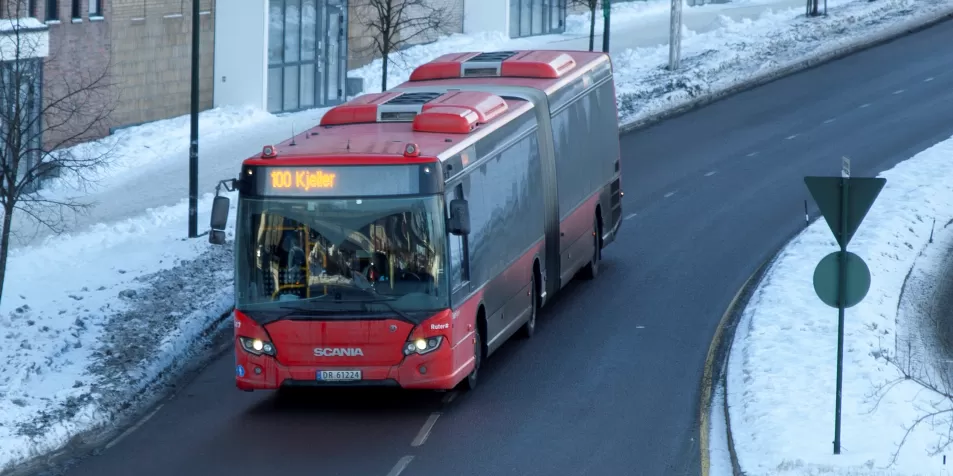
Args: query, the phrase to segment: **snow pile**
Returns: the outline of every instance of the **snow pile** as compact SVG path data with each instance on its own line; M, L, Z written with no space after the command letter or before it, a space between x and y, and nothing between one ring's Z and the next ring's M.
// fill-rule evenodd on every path
M829 17L805 18L803 8L794 8L776 12L767 11L756 21L734 21L724 16L720 17L721 27L702 34L685 33L682 42L682 67L677 73L667 70L669 50L668 45L633 49L614 55L620 116L626 120L638 120L677 106L711 93L738 85L756 76L781 69L793 63L839 49L861 38L875 35L884 29L905 22L919 21L937 17L953 9L953 0L884 0L875 2L857 1L839 5L829 3Z
M611 26L613 30L621 23L626 23L662 16L669 17L672 2L668 0L639 0L626 2L613 2L610 16ZM581 14L567 15L565 34L570 35L589 35L591 14L587 7L583 6L584 10ZM595 14L596 18L595 35L601 35L604 30L602 11L602 1L597 1ZM683 1L683 9L699 7L689 7L687 3ZM610 29L610 40L612 35Z
M841 48L862 38L878 34L881 30L903 23L935 18L953 9L953 0L886 0L874 2L857 0L828 2L828 17L805 18L803 8L791 8L778 11L766 11L756 20L735 21L725 16L719 16L719 27L700 34L685 30L682 41L682 68L676 72L668 71L669 46L665 45L637 48L613 54L620 119L625 122L636 121L671 108L677 107L703 96L741 84L758 75L780 70L791 64ZM388 88L408 79L414 67L444 54L453 52L529 48L557 49L563 47L557 40L567 35L554 35L510 40L497 31L473 35L452 35L430 44L416 46L393 54L388 72ZM618 4L612 8L634 13L628 20L663 12L669 7L666 2L649 1ZM378 59L350 74L364 78L366 92L381 92L382 61ZM583 16L588 17L588 13L574 16L573 25ZM690 8L723 8L717 5ZM758 0L750 0L749 4L758 5Z
M910 381L903 381L898 368L885 360L884 355L905 360L905 338L923 324L915 313L897 314L905 278L929 242L935 218L936 228L934 247L947 254L953 242L953 229L944 227L953 217L953 185L939 177L953 177L953 139L947 140L880 175L888 181L848 248L867 262L873 279L866 299L846 312L845 323L841 455L832 455L837 335L837 310L824 305L815 294L812 281L815 266L825 255L839 249L825 220L816 220L781 252L751 299L741 319L730 356L727 379L729 414L734 446L745 474L942 474L943 456L927 454L951 429L948 420L933 428L928 421L917 427L906 440L895 465L887 468L907 428L941 398ZM928 372L934 362L920 361ZM914 301L924 297L909 295L905 298ZM886 392L876 390L893 383Z
M0 470L8 463L58 448L78 433L112 422L118 412L151 395L141 390L172 365L184 363L191 355L189 350L202 344L203 334L231 309L232 247L209 246L206 239L186 240L187 204L183 204L151 210L143 216L108 225L98 225L88 232L56 237L41 247L29 247L11 251L0 322ZM212 197L208 194L199 202L199 224L208 223Z

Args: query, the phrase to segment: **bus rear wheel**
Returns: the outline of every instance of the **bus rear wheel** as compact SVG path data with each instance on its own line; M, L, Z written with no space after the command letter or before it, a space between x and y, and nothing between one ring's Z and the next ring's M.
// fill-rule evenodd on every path
M530 316L526 323L524 323L520 330L520 337L527 339L532 337L535 333L536 321L538 310L538 302L537 297L538 295L536 287L536 276L534 271L529 286L531 297L531 305Z
M593 245L593 253L589 263L582 269L581 275L584 279L589 280L595 279L598 275L600 262L600 242L601 230L599 224L598 217L594 215L593 222L593 229L592 233Z

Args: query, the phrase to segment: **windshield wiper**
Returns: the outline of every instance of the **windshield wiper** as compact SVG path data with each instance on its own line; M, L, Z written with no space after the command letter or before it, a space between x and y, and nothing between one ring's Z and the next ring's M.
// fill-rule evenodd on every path
M356 286L352 286L339 284L324 284L321 286L351 291L351 290L358 291L371 299L365 299L343 300L337 297L341 294L333 295L325 295L305 302L328 303L350 303L373 304L382 304L405 321L414 324L418 324L412 317L394 306L390 302L399 299L395 297L382 295L371 288L361 288ZM290 306L282 306L281 309L291 309L293 313L298 311L320 315L338 312L331 310L321 310ZM326 296L332 296L333 300L330 301L322 299Z

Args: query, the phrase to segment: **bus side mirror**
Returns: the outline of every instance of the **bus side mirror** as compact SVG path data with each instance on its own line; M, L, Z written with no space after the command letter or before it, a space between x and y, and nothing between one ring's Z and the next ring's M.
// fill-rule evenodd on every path
M225 244L225 228L227 224L230 201L226 196L216 196L213 201L210 223L209 243L219 245Z
M450 202L449 208L450 214L448 226L448 230L451 234L459 236L470 234L470 221L468 205L466 199L455 199Z

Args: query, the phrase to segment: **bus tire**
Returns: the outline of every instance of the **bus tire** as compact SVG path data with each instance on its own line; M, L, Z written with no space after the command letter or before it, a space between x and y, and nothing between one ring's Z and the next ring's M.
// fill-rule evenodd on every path
M478 317L478 323L476 332L474 334L474 354L475 358L474 367L463 381L461 386L464 391L472 391L477 387L479 374L479 370L484 360L483 349L483 326L480 322L482 318L482 311Z
M589 262L582 270L581 276L583 279L590 280L595 279L599 273L599 267L601 259L601 227L598 219L598 215L594 215L592 236L593 242L593 253Z
M531 338L535 334L536 322L538 311L538 293L536 285L537 279L536 272L534 267L530 283L531 305L530 316L520 329L519 334L521 338L527 339Z

